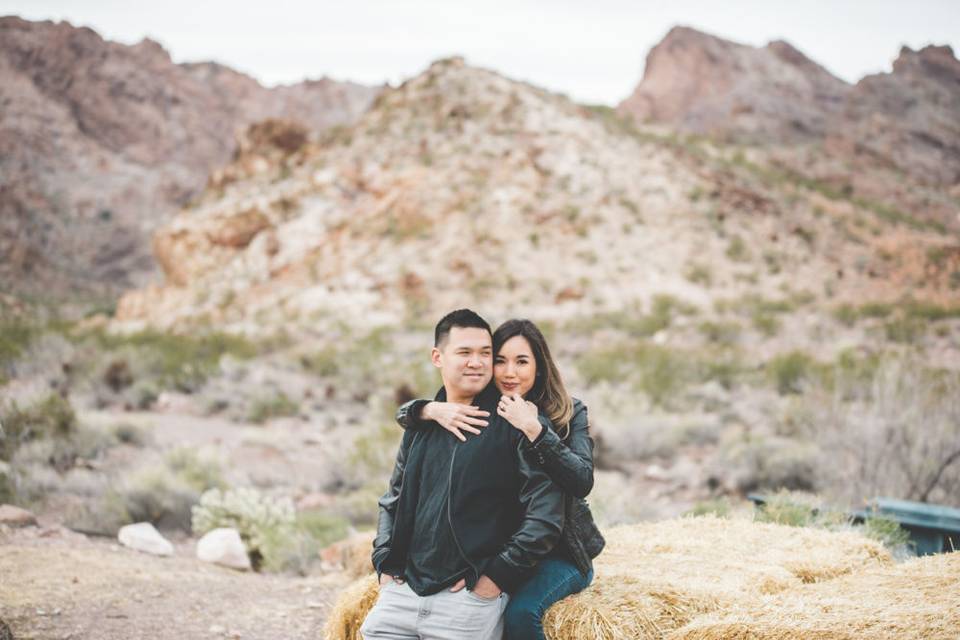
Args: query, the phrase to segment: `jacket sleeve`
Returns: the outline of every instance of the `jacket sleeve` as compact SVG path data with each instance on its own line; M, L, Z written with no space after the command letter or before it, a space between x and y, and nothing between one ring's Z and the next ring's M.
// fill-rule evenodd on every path
M523 445L518 441L516 451L521 484L519 499L523 516L519 527L499 552L486 565L483 572L504 591L510 593L515 592L536 566L558 544L562 532L564 517L564 502L562 490L539 468L526 459L521 449Z
M594 481L593 453L594 443L590 435L587 408L581 401L574 399L574 413L570 423L570 435L566 442L560 439L548 418L542 415L539 419L543 428L540 435L532 442L525 441L529 456L546 471L552 480L560 485L564 491L578 498L585 498L592 489Z
M403 404L398 408L395 418L399 426L406 430L414 430L424 428L428 423L419 419L424 406L430 402L430 400L424 399L414 399Z
M379 510L376 535L373 543L372 562L378 576L388 568L383 565L391 550L393 529L398 504L402 487L407 456L415 431L408 431L404 435L397 454L395 466L390 478L387 491L378 501Z

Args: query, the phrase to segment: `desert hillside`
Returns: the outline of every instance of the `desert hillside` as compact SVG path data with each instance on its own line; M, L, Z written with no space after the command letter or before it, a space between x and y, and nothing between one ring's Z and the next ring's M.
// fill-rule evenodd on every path
M2 267L18 286L0 295L0 500L29 510L27 528L0 525L0 564L27 575L30 588L0 611L20 635L49 638L88 632L103 612L107 638L131 637L109 616L126 616L138 634L156 622L144 613L152 597L176 611L207 588L216 605L170 627L172 633L255 638L261 613L271 634L315 637L370 528L401 436L393 414L401 401L435 394L440 381L428 358L434 322L450 308L470 305L495 325L513 316L529 317L543 328L570 392L588 405L597 469L589 503L602 529L629 532L689 514L732 516L870 536L891 564L913 555L904 531L885 517L854 525L848 513L877 495L960 507L960 261L956 58L947 46L901 51L892 71L845 84L786 42L750 48L680 26L651 51L643 80L619 107L586 105L455 57L438 60L401 84L378 91L325 81L269 90L217 65L174 65L154 42L128 47L105 42L90 30L4 18L0 62L13 108L2 114L3 178L4 231L15 253ZM715 607L722 593L702 592L689 608L661 611L692 639L739 632L742 610L760 611L767 629L782 629L775 609L795 592L775 595L761 576L758 596L737 609ZM194 557L199 540L217 525L236 527L253 574L219 573ZM114 543L122 526L150 521L171 541L173 558L145 560ZM94 590L107 604L97 608L55 579L84 552L103 560ZM67 313L63 291L90 277L117 294L84 300L86 314ZM844 580L850 595L902 579L884 568ZM786 495L780 518L754 513L748 493ZM828 587L797 585L813 609L830 606ZM804 550L792 547L768 572L783 578ZM940 589L941 565L919 563L927 589ZM678 592L647 584L657 602L680 603ZM693 567L713 549L695 545L683 559ZM34 613L48 596L62 614ZM146 604L117 604L127 588ZM231 622L228 593L245 607Z
M368 105L378 89L325 78L268 89L250 77L215 63L173 64L169 53L154 41L144 40L133 47L105 40L90 28L77 28L66 22L33 22L10 16L0 18L0 172L0 282L4 291L54 302L68 298L108 300L124 289L149 282L155 271L149 244L150 233L203 189L209 173L233 157L237 136L250 124L271 117L292 119L306 128L305 134L353 121Z

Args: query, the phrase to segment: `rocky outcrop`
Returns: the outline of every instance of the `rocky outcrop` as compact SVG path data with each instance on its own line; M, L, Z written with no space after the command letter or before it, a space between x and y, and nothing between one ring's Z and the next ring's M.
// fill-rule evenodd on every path
M284 145L269 140L298 138L278 124L249 138L236 160L213 176L207 192L155 234L155 249L166 282L125 294L118 304L114 327L128 329L145 326L179 330L205 325L256 335L347 322L357 329L388 323L396 325L467 304L491 309L493 318L515 313L556 320L642 304L656 291L705 302L718 295L735 296L740 283L752 281L757 287L806 286L809 290L862 291L883 271L870 265L869 238L835 232L845 217L869 216L854 203L826 203L820 193L761 177L749 162L712 164L706 159L728 153L718 148L688 155L670 138L659 139L652 129L636 136L612 113L586 108L532 86L451 59L439 61L398 88L386 90L356 124L314 143ZM890 277L883 286L898 290L903 284Z
M876 203L877 208L934 228L948 228L957 226L955 197L960 187L960 62L949 47L930 46L916 52L904 47L891 72L867 76L851 87L786 43L778 40L760 48L738 44L687 28L677 26L650 52L643 78L631 96L618 105L619 112L637 122L667 125L676 132L706 135L719 142L745 143L769 152L763 164L778 165L841 194Z
M150 233L202 190L211 171L229 161L235 151L237 135L252 123L276 116L297 121L305 134L354 121L370 103L378 89L324 79L268 89L249 77L214 63L173 64L167 51L149 39L132 46L106 41L90 28L77 28L65 22L30 22L13 16L0 18L0 219L0 284L5 291L38 292L55 298L71 291L109 296L125 288L146 282L155 270L149 243Z
M732 42L685 27L675 27L648 54L644 77L631 96L619 104L619 111L642 122L666 123L683 131L725 138L736 138L764 142L797 141L825 134L831 116L840 111L851 86L834 76L785 41L774 41L762 49Z
M859 81L847 97L843 114L829 132L828 146L848 156L859 156L882 166L891 166L926 184L949 187L960 184L960 63L949 46L928 46L916 52L905 46L894 63L892 72L870 75Z

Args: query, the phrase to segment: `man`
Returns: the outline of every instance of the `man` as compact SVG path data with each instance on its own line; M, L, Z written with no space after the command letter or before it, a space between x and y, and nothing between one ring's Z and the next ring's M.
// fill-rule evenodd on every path
M450 313L436 325L432 362L440 370L443 386L436 399L473 405L490 412L489 424L479 435L462 442L435 424L405 432L387 493L379 500L380 512L372 559L381 581L380 596L360 629L365 640L441 639L500 640L503 614L509 595L559 540L563 519L563 494L540 469L530 465L521 455L523 434L495 413L498 394L492 386L492 337L489 325L473 311L462 309Z

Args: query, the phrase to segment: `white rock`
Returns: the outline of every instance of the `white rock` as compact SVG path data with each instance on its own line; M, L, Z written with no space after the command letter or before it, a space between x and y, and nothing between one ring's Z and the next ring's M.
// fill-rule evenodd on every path
M140 551L161 556L173 556L173 545L159 533L150 522L142 522L122 527L118 534L118 541L125 546Z
M251 563L245 547L237 530L232 528L218 528L207 533L197 542L197 558L202 561L209 562L241 570L251 570Z

